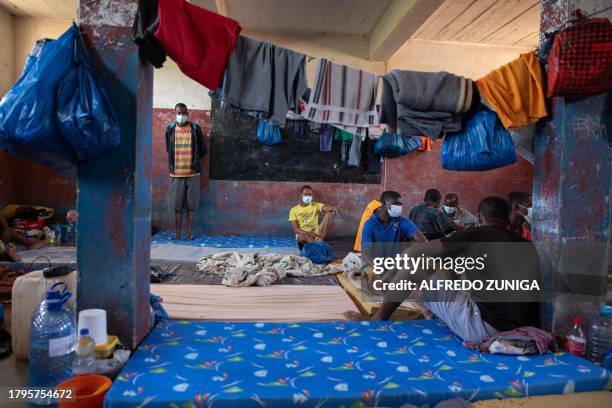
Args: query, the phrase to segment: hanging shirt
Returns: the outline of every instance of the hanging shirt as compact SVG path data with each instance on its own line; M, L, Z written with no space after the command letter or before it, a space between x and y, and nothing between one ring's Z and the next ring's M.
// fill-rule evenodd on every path
M192 166L193 159L192 142L192 133L191 124L189 123L184 126L176 125L174 132L175 144L174 171L171 176L178 177L190 177L195 175Z
M354 248L355 251L360 252L361 250L361 245L362 233L363 227L366 222L373 214L376 209L382 205L381 201L376 200L372 200L367 206L361 217L355 241Z
M229 55L234 51L237 38L242 28L237 21L206 10L184 0L158 0L158 8L159 24L154 34L170 57L175 61L184 74L203 85L207 88L213 90L218 87L222 78Z
M297 221L300 229L307 232L314 232L319 224L319 216L324 206L324 204L316 202L311 202L310 204L303 206L299 204L291 208L289 215L289 221Z

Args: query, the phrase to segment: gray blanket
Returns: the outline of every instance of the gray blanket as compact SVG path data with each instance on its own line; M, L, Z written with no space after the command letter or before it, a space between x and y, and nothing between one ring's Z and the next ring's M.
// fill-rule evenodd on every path
M225 102L243 110L262 113L268 118L280 126L284 127L288 110L297 110L299 99L307 89L307 81L305 65L306 56L274 45L270 43L240 36L237 41L235 51L228 59L222 85L217 91L217 95Z
M472 105L473 83L470 79L443 72L432 73L424 72L393 70L383 77L380 113L380 122L388 125L391 132L411 136L421 136L425 135L433 139L437 139L445 132L456 132L461 130L462 124L462 113L467 111Z

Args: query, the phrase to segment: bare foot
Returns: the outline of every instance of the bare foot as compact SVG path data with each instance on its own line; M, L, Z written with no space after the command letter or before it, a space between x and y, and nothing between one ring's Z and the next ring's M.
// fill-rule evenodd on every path
M46 240L35 240L30 243L29 242L28 248L29 250L38 249L49 245L49 242Z
M17 262L21 261L21 257L19 256L17 252L17 248L12 244L7 244L6 247L6 253L10 259L11 259L15 262Z
M348 321L365 321L369 319L361 314L361 313L353 311L347 311L343 313L345 317Z

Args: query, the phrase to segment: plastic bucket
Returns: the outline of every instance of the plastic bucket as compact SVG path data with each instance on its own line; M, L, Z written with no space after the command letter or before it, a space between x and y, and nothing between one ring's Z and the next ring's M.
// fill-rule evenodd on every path
M74 377L59 384L56 389L73 389L76 397L76 401L61 401L59 407L62 408L94 408L103 407L103 403L105 395L113 382L108 377L97 375L86 375Z

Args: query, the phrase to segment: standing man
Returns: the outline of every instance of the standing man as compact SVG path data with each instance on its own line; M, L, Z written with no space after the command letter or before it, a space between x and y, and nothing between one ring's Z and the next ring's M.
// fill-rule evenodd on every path
M167 127L165 135L169 163L170 179L169 197L170 205L175 210L176 240L181 240L182 213L184 209L188 212L185 239L190 241L194 212L199 207L200 187L200 175L201 169L200 160L207 152L206 144L200 126L188 120L188 109L184 103L178 103L175 107L175 121Z
M429 240L433 240L441 238L449 234L454 231L464 229L454 223L445 212L440 210L441 194L438 189L430 189L426 191L423 204L415 207L410 211L409 218L425 236Z
M454 193L448 193L445 197L443 206L443 210L455 224L465 227L474 226L476 222L476 218L473 214L459 206L458 195Z
M313 242L324 241L333 221L334 216L339 214L337 207L328 207L321 203L313 201L313 191L310 186L304 185L301 189L301 198L300 203L291 208L289 215L289 221L296 236L298 246L301 250L306 242ZM319 216L322 212L325 214L322 222L319 225Z
M511 192L508 196L508 200L510 207L510 212L509 223L510 229L520 234L524 239L531 241L532 208L532 198L531 194L524 192Z

